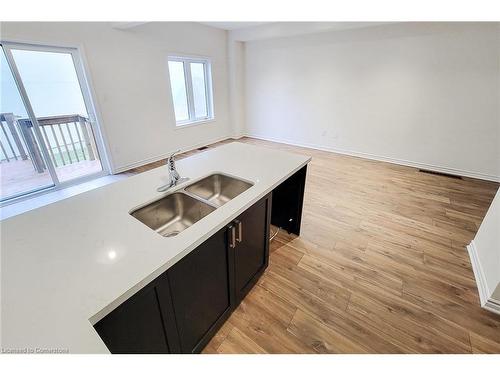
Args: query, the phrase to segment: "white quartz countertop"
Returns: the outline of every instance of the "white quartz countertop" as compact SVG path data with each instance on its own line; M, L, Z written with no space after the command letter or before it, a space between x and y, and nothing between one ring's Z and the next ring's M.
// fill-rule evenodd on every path
M190 177L189 181L166 193L158 193L155 189L168 180L166 167L161 167L2 221L1 225L1 346L3 350L42 350L53 349L78 353L105 353L109 352L93 327L95 323L174 264L183 257L310 161L308 157L241 143L235 142L177 161L177 169L182 177ZM252 187L174 237L162 237L129 214L132 209L180 189L196 180L217 172L228 174L255 183Z

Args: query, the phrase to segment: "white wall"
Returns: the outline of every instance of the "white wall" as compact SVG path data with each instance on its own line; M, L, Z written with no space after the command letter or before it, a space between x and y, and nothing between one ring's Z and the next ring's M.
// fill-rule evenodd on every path
M60 45L82 46L102 123L109 147L112 165L115 170L122 170L160 158L177 148L186 149L230 136L244 134L389 160L489 179L500 179L500 66L500 41L498 24L391 24L242 43L228 37L225 31L194 23L151 23L124 30L114 29L110 23L1 23L1 38ZM165 58L170 53L209 56L212 61L215 113L216 121L174 131L174 119ZM130 136L130 129L140 136Z
M488 288L492 294L500 283L500 192L497 193L474 239L474 242L476 247L479 260L486 278Z
M115 171L122 170L151 161L159 159L174 150L190 148L230 136L233 130L229 121L227 47L227 32L195 23L151 23L124 30L114 29L110 23L1 23L1 39L44 43L48 45L68 45L83 48L89 75L95 94L94 98L101 116L102 125L109 148L112 166ZM168 78L167 56L172 53L210 57L212 63L215 121L197 126L174 130L175 120Z
M286 38L247 42L245 46L246 82L246 133L254 136L392 161L453 173L500 181L500 29L497 23L482 24L408 23L382 25L362 29L327 32Z
M229 92L230 116L234 138L240 136L244 133L245 117L245 103L244 99L245 89L245 66L244 43L240 41L236 41L230 37L228 39L228 54L229 76Z
M494 311L500 313L500 190L496 195L473 241L468 247L477 281L482 303Z

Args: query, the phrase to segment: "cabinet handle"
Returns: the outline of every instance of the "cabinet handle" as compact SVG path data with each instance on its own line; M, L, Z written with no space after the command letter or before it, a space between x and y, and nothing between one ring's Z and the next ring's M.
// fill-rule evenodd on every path
M235 248L236 244L235 240L236 234L236 229L234 225L231 225L229 228L230 233L229 234L229 247L231 248Z
M236 239L237 242L241 243L242 241L242 225L241 221L237 220L236 223L237 227L237 231L238 235Z

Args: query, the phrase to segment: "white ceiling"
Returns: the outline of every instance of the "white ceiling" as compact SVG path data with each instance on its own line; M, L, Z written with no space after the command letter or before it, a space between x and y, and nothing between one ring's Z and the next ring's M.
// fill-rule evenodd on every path
M144 24L149 23L147 22L113 22L112 21L111 26L116 29L123 30L131 29Z
M209 26L221 29L228 30L233 30L245 28L255 26L266 24L271 22L198 22L200 23Z
M342 31L342 30L363 28L376 26L387 22L197 22L204 25L228 31L231 39L239 41L247 41L277 38L332 31ZM131 29L149 22L115 22L111 24L114 28L124 30Z
M230 36L233 40L244 41L250 41L254 40L286 37L314 33L332 31L337 31L362 28L376 26L385 22L200 22L203 24L221 29L228 30Z

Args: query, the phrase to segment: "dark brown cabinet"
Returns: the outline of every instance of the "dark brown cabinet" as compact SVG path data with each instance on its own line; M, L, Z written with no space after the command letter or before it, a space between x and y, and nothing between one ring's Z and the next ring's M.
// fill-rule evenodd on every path
M182 353L199 353L218 330L241 300L256 282L268 264L271 193L249 208L235 220L210 238L167 271L181 348Z
M177 332L171 328L174 321L167 276L162 275L119 306L109 314L98 322L94 327L112 354L113 353L125 354L132 353L170 353L179 351Z
M272 194L270 193L249 208L236 219L208 239L174 265L163 274L134 295L97 323L94 327L112 353L197 353L201 351L257 281L268 265Z
M193 353L200 352L220 326L227 318L231 312L232 268L232 253L227 245L228 229L224 228L206 241L172 267L167 272L171 288L171 294L180 341L181 353Z
M162 275L134 295L97 323L94 327L112 353L199 353L229 316L233 310L255 283L268 264L269 229L271 193L252 206L227 226L216 233L169 269Z
M235 238L234 245L234 269L235 303L238 304L244 297L256 282L268 264L269 248L269 226L271 202L271 196L259 201L243 213L234 223L234 234Z

